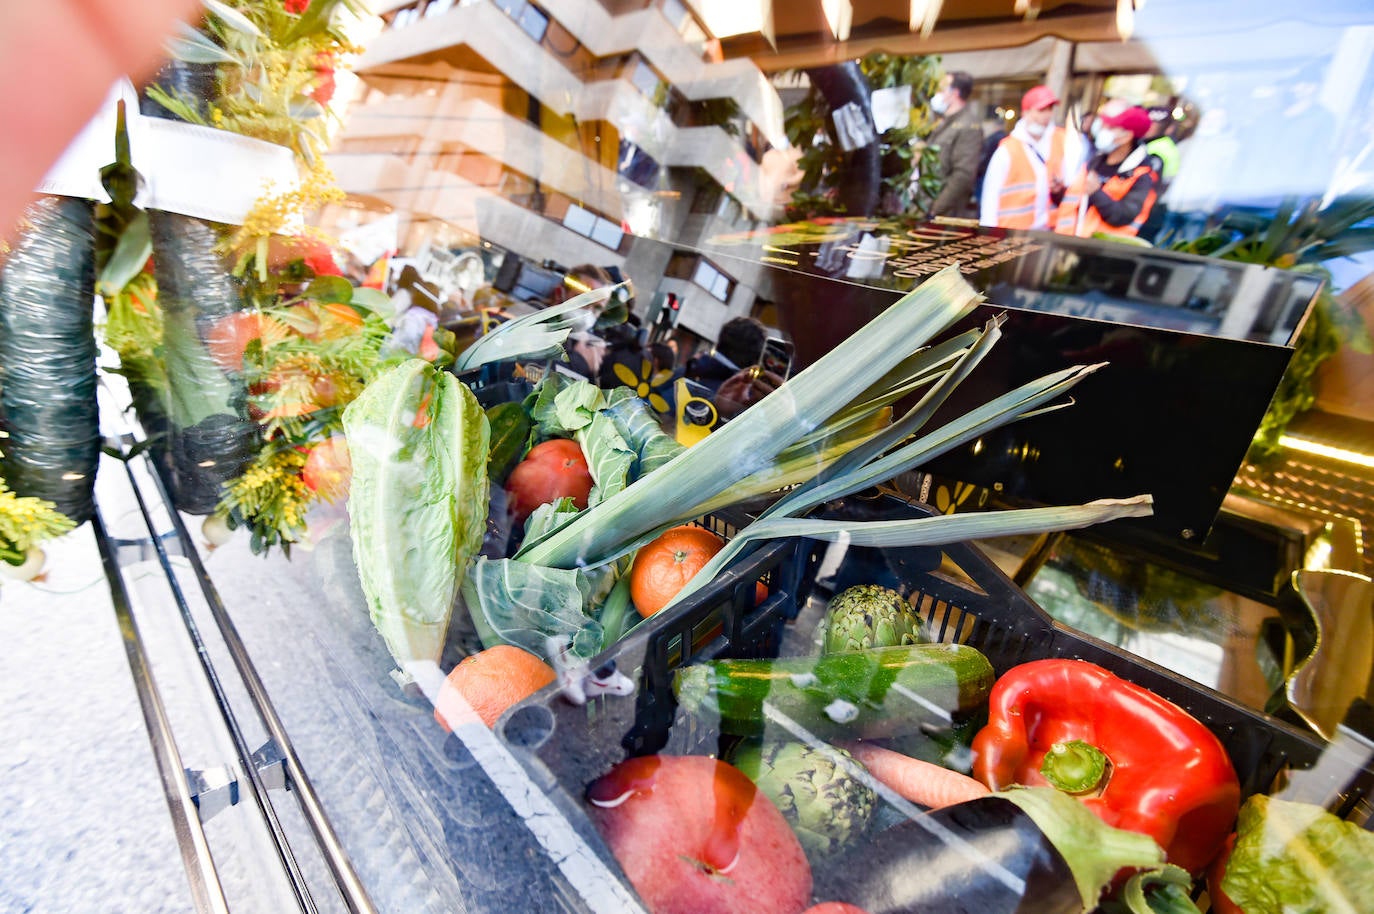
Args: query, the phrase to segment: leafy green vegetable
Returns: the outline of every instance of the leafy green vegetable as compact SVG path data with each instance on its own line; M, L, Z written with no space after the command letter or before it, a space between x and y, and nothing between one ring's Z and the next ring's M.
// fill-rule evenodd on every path
M344 410L343 421L353 467L349 504L355 558L371 618L404 674L414 663L439 661L451 610L470 558L479 550L485 529L490 484L486 472L489 431L487 419L472 393L453 376L420 359L410 359L380 375Z
M602 413L606 400L601 389L587 382L577 381L566 386L555 396L554 415L560 434L575 438L587 460L594 484L588 499L589 507L622 490L628 485L630 472L637 456L619 432L614 421Z
M588 658L610 644L636 620L623 615L628 603L627 585L618 587L633 557L626 556L617 561L570 571L547 568L537 569L527 563L485 559L475 565L461 589L484 645L510 642L544 655L547 638L572 639L574 653ZM554 374L546 377L525 400L523 406L533 424L533 440L575 437L587 459L595 484L588 501L592 506L624 489L642 474L669 459L682 447L662 433L652 415L637 412L633 404L643 404L625 388L607 392L589 383ZM573 520L579 513L566 501L538 507L525 524L526 540L542 538ZM603 607L615 635L603 641L602 626L590 616L614 593L623 605Z
M502 402L488 408L486 413L491 429L491 435L488 474L492 481L499 485L504 482L527 448L532 424L521 402Z
M481 556L472 565L462 584L463 597L483 644L489 646L500 643L514 644L541 656L549 655L547 640L552 637L563 643L570 643L575 656L592 657L602 648L602 626L583 611L591 586L582 571L549 568L509 559L492 560ZM482 594L500 594L498 599L482 599Z
M1133 914L1199 914L1199 909L1190 896L1192 877L1187 871L1177 865L1167 864L1163 868L1141 871L1132 875L1120 892L1119 898L1104 904L1100 910L1105 914L1119 914L1124 911Z
M622 424L610 410L610 400L605 391L585 381L569 381L556 375L544 380L527 401L538 437L542 439L558 437L575 438L582 449L595 484L588 499L590 507L621 491L635 479L635 469L643 464L637 448L622 432ZM637 439L646 446L662 447L658 441L641 432ZM614 402L621 403L624 395L617 395ZM526 537L533 536L527 528Z
M1078 886L1085 912L1094 910L1102 892L1122 868L1158 869L1164 865L1165 853L1150 836L1114 828L1103 822L1094 812L1072 797L1053 788L1032 787L1013 789L996 795L1014 803L1031 818L1068 865Z
M609 305L596 314L598 307L624 286L620 285L589 290L562 303L527 314L501 324L480 337L461 353L456 362L456 370L462 372L477 368L490 362L542 355L555 355L566 359L563 345L572 329L586 329L589 318L597 327L625 320L626 309L617 297L618 305Z
M1371 911L1374 900L1374 835L1352 822L1346 822L1316 806L1255 795L1240 810L1235 847L1222 880L1222 890L1247 914L1274 914L1296 912L1307 914L1353 914Z
M618 431L638 457L631 471L631 480L636 479L669 461L685 448L676 439L664 432L646 402L627 388L619 387L607 392L604 413L613 420Z
M556 404L558 393L573 383L571 379L555 372L550 372L539 383L525 400L524 405L534 425L535 434L540 438L555 437L561 428L557 415Z

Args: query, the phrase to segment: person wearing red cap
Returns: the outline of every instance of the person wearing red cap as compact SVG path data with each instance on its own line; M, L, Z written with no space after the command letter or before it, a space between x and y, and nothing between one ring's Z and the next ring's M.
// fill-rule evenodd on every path
M1089 161L1080 178L1067 192L1059 210L1056 231L1088 238L1099 233L1135 237L1148 217L1158 195L1162 165L1158 157L1149 154L1142 140L1152 127L1149 115L1142 107L1112 101L1100 111L1093 129L1093 141L1097 152Z
M980 199L980 224L1021 229L1049 230L1056 221L1057 209L1067 186L1080 168L1079 143L1069 141L1066 130L1053 124L1054 109L1060 101L1047 86L1037 85L1026 92L1022 98L1021 116L1009 136L1003 139L989 161Z

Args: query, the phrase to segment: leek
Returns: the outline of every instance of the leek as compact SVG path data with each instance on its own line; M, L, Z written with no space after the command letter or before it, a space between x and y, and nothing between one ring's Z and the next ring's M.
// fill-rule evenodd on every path
M893 520L860 522L786 517L762 518L744 528L691 579L668 605L678 602L709 582L752 542L778 537L802 537L857 546L884 548L936 545L997 537L1071 530L1123 518L1148 516L1152 514L1152 497L1147 494L1124 499L1100 499L1083 505L1005 510Z
M924 428L957 385L973 372L1000 337L1000 319L934 346L928 342L972 311L980 299L954 267L943 270L729 424L628 486L540 535L531 535L513 559L479 562L462 589L469 609L486 624L501 616L502 625L481 625L485 634L542 652L547 649L542 634L558 637L579 657L613 639L618 618L606 630L587 606L589 571L607 566L653 539L665 528L759 494L795 485L756 521L745 527L679 594L674 603L710 582L724 567L759 540L786 536L809 537L883 547L935 544L1002 535L1063 530L1152 512L1150 496L1093 502L1086 505L862 523L819 520L799 516L828 501L870 487L1016 419L1043 412L1098 366L1074 366L1022 385L931 431ZM924 388L913 409L891 422L891 405Z
M458 356L454 368L459 373L475 369L492 362L545 355L563 354L562 348L569 334L575 329L590 329L587 311L607 300L621 285L590 290L562 303L507 321L480 337Z
M953 266L938 273L737 418L630 487L605 500L547 536L525 545L515 558L534 564L565 568L600 565L627 551L623 544L678 520L698 516L700 506L749 477L770 468L777 454L819 426L885 376L907 356L973 310L980 298Z

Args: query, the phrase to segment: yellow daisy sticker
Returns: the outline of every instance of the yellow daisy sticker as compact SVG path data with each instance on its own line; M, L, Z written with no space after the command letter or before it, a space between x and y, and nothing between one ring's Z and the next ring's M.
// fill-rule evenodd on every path
M611 369L620 383L634 391L637 396L646 400L655 411L666 414L671 407L657 389L661 388L672 380L673 372L667 369L654 372L651 363L648 359L641 358L638 375L624 362L615 362Z

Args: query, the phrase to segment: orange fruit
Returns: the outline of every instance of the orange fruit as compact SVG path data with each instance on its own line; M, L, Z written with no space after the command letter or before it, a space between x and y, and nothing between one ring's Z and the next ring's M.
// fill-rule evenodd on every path
M556 676L552 667L531 653L510 645L500 644L471 655L455 666L441 686L434 713L436 721L448 732L453 724L469 723L472 712L490 729L505 710L554 681Z
M630 572L630 591L632 602L640 615L647 618L660 610L670 602L690 579L724 546L724 541L717 535L703 528L690 525L681 525L668 530L638 551Z

